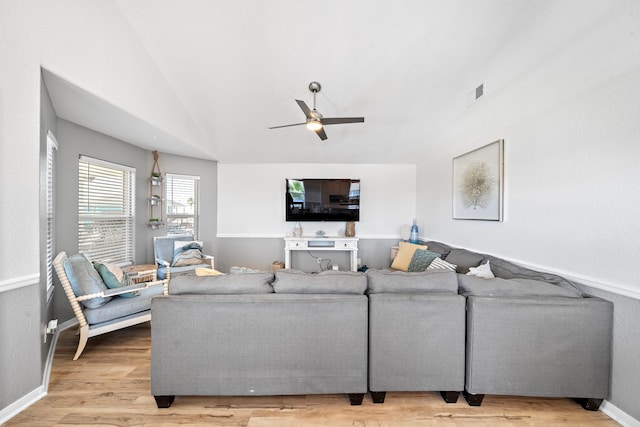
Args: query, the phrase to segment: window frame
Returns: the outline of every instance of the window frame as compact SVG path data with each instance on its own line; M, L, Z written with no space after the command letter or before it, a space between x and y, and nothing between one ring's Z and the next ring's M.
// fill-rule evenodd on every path
M136 168L87 156L80 154L78 164L78 251L84 253L91 261L108 262L121 266L134 264L135 244L135 198ZM112 191L108 186L113 183L121 184L121 191ZM91 181L102 178L100 183L91 186ZM93 168L93 179L89 178ZM115 211L109 213L109 208ZM110 202L114 206L107 206ZM100 235L97 239L95 233Z
M164 181L165 212L166 235L182 234L192 234L195 240L199 238L200 229L199 225L200 219L200 176L170 173L166 173ZM193 213L184 213L178 214L169 212L173 205L174 193L172 184L173 180L193 181L193 188L194 186L193 197L194 203ZM193 218L193 232L178 231L174 231L170 225L172 219L187 219L189 218Z

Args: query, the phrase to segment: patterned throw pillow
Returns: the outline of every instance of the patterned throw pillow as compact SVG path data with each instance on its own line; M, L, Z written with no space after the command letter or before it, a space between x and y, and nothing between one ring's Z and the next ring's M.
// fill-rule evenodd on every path
M106 286L110 289L114 289L129 285L128 276L125 275L121 268L114 264L93 262L94 267L98 272L102 278ZM118 296L126 298L137 296L139 292L130 292L118 295Z
M439 258L440 254L427 250L420 249L416 249L407 270L409 272L420 272L425 271L435 258Z
M198 265L203 263L202 256L202 242L194 241L190 242L175 242L175 247L173 261L171 266L176 267Z
M455 264L452 264L440 258L435 258L427 268L428 269L446 269L451 270L455 272L457 267Z

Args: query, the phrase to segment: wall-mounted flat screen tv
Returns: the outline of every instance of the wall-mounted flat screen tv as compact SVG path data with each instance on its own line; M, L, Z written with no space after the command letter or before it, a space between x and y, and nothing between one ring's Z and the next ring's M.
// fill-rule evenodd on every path
M304 179L286 179L285 209L286 221L359 221L360 205L360 179Z

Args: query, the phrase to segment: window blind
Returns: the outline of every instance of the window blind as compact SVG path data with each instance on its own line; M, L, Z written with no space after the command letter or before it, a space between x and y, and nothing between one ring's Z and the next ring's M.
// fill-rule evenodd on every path
M200 177L196 176L179 175L167 173L165 181L166 183L166 201L167 211L166 216L167 234L192 234L194 238L198 238L199 232L199 183Z
M53 288L53 262L55 249L54 244L55 238L54 234L55 226L54 220L55 202L55 153L58 148L57 142L53 134L50 131L47 136L46 169L46 257L47 275L46 279L47 295L50 294Z
M79 251L85 254L91 261L107 262L121 265L133 263L134 221L134 193L135 169L129 167L83 156L79 160L79 190L78 205L79 211L78 234L78 243Z

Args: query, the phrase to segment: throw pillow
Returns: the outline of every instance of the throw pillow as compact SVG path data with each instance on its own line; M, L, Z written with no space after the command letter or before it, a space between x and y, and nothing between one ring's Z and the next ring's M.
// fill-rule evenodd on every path
M440 254L433 252L428 250L416 249L407 270L409 272L420 272L425 271L434 259L440 257Z
M80 296L106 291L108 289L99 274L88 259L84 254L74 254L64 261L63 266L64 269L75 295ZM87 308L97 308L105 304L111 300L111 297L106 297L102 298L94 298L81 302Z
M486 279L494 278L495 277L491 270L490 266L490 262L489 260L484 264L480 265L477 267L470 267L467 275L474 276Z
M397 270L403 271L407 271L413 257L414 253L417 249L425 250L429 248L425 245L421 245L413 244L406 242L400 242L398 252L392 263L391 268Z
M93 265L102 278L106 286L110 289L114 289L129 285L128 275L127 277L121 268L114 264L93 262ZM137 296L139 292L130 292L118 295L118 296L126 298Z
M427 270L438 269L446 269L451 270L455 272L457 267L455 264L452 264L440 258L434 258L427 268Z
M178 267L196 265L202 264L202 242L196 241L186 242L188 241L179 241L174 243L174 254L171 266Z

